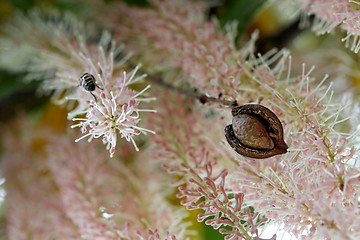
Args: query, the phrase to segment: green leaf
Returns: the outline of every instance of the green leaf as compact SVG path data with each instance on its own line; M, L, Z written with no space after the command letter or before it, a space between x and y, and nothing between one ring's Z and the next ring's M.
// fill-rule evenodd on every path
M239 36L245 31L249 24L251 22L258 11L267 0L225 0L224 4L219 11L219 16L220 24L223 26L230 21L236 20L238 23L237 30Z
M224 235L219 232L219 230L215 230L212 226L206 225L204 222L204 229L205 227L204 235L204 239L207 240L215 240L224 239ZM229 230L232 228L228 229Z
M0 122L5 121L12 118L16 113L23 110L27 111L31 110L33 112L38 110L42 108L48 101L48 97L36 95L36 90L40 82L41 81L33 81L29 83L24 83L23 79L25 75L24 73L18 74L11 73L0 69L0 104L2 107L2 111L0 111Z
M33 81L29 83L25 83L23 80L25 76L25 74L21 73L17 74L11 73L5 70L0 69L0 99L17 91L27 89L35 88L39 85L39 81Z
M26 10L34 6L36 1L37 0L2 0L5 2L10 4L14 7L21 10Z
M108 3L109 2L118 1L122 1L131 6L140 6L144 7L149 6L149 4L147 0L103 0Z

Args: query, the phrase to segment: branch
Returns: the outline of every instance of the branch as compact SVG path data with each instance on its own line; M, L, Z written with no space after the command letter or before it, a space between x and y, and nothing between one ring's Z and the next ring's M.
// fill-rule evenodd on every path
M176 92L184 95L191 98L199 100L202 104L209 103L219 103L223 105L233 107L238 106L236 100L232 101L226 100L221 99L221 92L217 98L213 97L210 97L205 94L201 93L199 93L189 90L177 87L171 84L164 81L161 77L154 75L148 73L140 69L139 68L137 72L141 75L141 74L145 74L147 80L165 88L169 89ZM130 68L134 68L136 67L133 63L127 62L127 66Z

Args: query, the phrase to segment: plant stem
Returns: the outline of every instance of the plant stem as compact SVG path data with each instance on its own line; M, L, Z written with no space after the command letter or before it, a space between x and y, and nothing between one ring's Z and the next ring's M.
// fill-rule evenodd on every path
M193 91L177 87L171 84L164 81L161 77L154 75L148 73L140 69L138 69L137 73L142 74L146 74L146 79L149 81L166 88L191 98L199 100L202 104L209 103L219 103L223 105L233 107L238 105L236 101L222 100L220 94L218 98L214 97L209 97L202 93L193 92ZM131 68L136 68L133 64L128 62L127 65Z

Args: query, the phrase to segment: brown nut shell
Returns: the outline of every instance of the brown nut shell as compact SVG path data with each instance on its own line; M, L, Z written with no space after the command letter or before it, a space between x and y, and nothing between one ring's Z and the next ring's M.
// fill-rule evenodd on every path
M225 127L225 135L228 142L235 151L241 155L252 158L259 159L267 158L276 155L286 153L288 147L283 139L283 130L281 122L273 112L264 106L256 104L249 104L232 108L233 120L233 124Z
M232 122L232 126L234 134L239 141L246 147L253 148L261 150L270 150L274 148L274 143L269 134L266 128L262 122L256 117L252 115L246 114L241 114L237 116L234 116Z

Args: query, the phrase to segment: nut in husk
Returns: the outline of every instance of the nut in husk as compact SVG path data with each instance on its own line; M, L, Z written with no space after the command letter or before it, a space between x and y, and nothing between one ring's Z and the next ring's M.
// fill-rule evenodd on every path
M288 147L284 141L282 124L276 115L270 110L262 105L254 104L250 104L246 105L233 107L232 111L233 119L232 124L225 127L225 134L226 138L231 147L239 154L250 158L261 159L271 157L275 155L286 153Z

